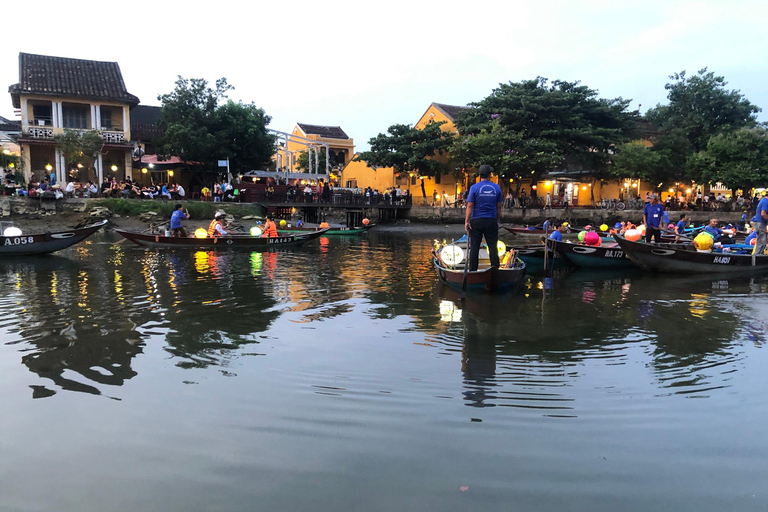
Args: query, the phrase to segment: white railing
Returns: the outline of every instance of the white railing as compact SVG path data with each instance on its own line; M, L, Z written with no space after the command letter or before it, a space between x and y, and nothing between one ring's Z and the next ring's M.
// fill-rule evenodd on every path
M46 128L28 127L28 136L32 138L45 139L53 139L53 128Z

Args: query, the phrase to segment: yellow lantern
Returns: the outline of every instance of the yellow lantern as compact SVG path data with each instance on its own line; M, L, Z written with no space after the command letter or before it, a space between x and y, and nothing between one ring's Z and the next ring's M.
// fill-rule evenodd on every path
M501 257L505 254L507 249L505 244L503 241L499 240L497 242L497 249L499 256L500 257Z
M195 230L194 234L195 238L207 238L207 231L203 228L199 228Z
M600 231L604 232L608 231L608 225L604 224L603 223L600 227Z
M280 227L286 227L287 223L288 222L284 219L281 219L279 223Z

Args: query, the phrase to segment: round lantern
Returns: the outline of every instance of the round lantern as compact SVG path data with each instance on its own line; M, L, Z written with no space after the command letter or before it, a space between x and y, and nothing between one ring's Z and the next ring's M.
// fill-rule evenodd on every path
M587 233L586 231L580 231L577 236L578 236L578 240L581 242L583 242Z
M370 221L368 218L365 218L362 220L362 224L365 226L369 225Z
M600 231L604 232L608 231L609 227L607 224L602 224L600 227Z
M7 237L17 237L22 235L22 232L20 228L14 226L10 226L4 230L3 235Z
M280 227L285 227L287 225L287 221L285 219L281 219L279 223Z
M601 246L601 240L599 234L595 232L587 232L584 238L584 243L589 246Z
M464 260L464 251L462 248L455 245L447 245L439 252L440 258L446 265L453 266L457 265Z
M750 245L754 245L752 246L756 245L756 238L755 238L750 241Z
M321 229L328 228L329 228L329 224L326 222L322 222L319 226Z
M643 236L646 232L646 226L643 224L642 224L637 227L637 229Z
M195 238L206 238L207 236L207 231L203 228L199 228L195 230L194 234Z
M505 244L503 241L499 240L497 242L497 249L499 256L500 257L501 257L505 254L507 249Z
M257 226L253 226L250 230L250 234L255 237L260 237L263 232L261 228Z
M631 229L626 231L624 235L627 240L635 242L639 240L642 236L641 232L639 230L635 229Z
M693 244L695 248L699 251L711 251L714 244L714 239L710 233L704 232L700 232L694 239Z

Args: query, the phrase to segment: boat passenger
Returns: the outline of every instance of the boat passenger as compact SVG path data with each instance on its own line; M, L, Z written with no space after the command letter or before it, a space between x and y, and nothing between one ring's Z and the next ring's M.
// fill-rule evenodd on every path
M498 240L498 228L503 202L503 195L499 185L489 180L494 169L490 165L484 164L479 167L478 172L481 180L470 187L467 197L465 220L465 228L470 236L469 271L477 271L480 246L483 238L489 248L496 248ZM489 249L490 266L497 269L500 265L498 251Z
M183 205L179 203L175 205L175 210L171 217L170 223L170 227L172 232L171 237L187 237L188 235L185 229L182 225L182 220L188 219L190 216L188 212L182 211Z
M722 229L718 227L718 220L715 218L711 218L709 224L704 228L704 232L709 233L713 238L715 242L719 242L723 244L731 244L734 242L731 238L722 236L726 233Z
M753 228L751 228L749 234L746 238L744 242L746 245L750 245L752 241L757 239L757 231Z
M553 231L549 237L549 239L554 240L561 242L563 241L562 234L567 232L567 228L565 225L561 225L554 231Z
M684 213L680 214L680 219L678 223L677 223L675 227L675 231L677 235L683 235L685 234L685 230L687 226L686 215L687 214Z
M542 226L542 228L545 232L545 233L549 231L552 227L551 218L549 217L547 217Z
M270 214L265 222L263 232L261 236L271 238L278 237L277 227L271 215Z
M215 214L215 218L211 222L208 229L207 235L210 237L215 237L223 235L227 235L229 233L223 228L222 221L226 215L224 211L218 210Z

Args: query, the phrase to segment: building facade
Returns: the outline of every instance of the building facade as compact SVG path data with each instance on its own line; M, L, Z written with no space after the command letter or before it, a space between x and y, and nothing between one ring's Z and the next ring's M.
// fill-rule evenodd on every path
M130 110L139 103L139 98L127 92L118 63L114 63L19 53L19 82L9 87L13 105L21 114L21 133L18 139L23 171L27 180L39 179L54 173L58 182L91 180L100 181L105 177L123 179L132 177ZM69 162L57 147L56 137L64 134L66 130L93 130L99 133L104 143L102 150L91 167L84 166L76 157Z

